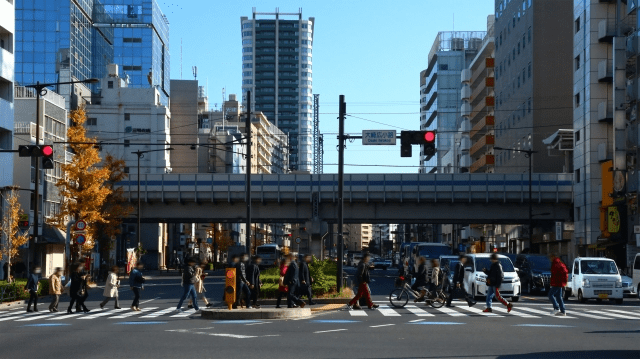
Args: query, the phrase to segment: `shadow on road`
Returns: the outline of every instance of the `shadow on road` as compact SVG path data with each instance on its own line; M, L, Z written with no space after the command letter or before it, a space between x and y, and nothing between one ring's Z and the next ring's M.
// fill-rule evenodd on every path
M586 350L584 351L549 352L542 352L514 355L504 355L498 356L495 358L504 359L564 359L603 358L638 358L640 355L640 350L596 350L590 351Z
M596 331L586 332L584 333L593 334L623 334L636 333L640 333L640 330L622 330L614 331L616 330L613 330L609 331Z

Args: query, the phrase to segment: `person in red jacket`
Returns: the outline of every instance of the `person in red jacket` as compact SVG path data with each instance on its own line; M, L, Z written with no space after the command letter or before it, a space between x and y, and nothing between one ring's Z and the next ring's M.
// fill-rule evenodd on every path
M552 263L551 269L550 288L548 296L554 308L553 315L558 316L566 316L566 309L563 301L562 290L567 284L568 274L568 269L556 254L552 253L549 257Z
M276 308L282 308L280 307L282 297L287 297L288 293L288 287L284 283L284 278L288 269L289 265L291 261L288 255L282 262L279 267L280 273L278 293L277 300Z

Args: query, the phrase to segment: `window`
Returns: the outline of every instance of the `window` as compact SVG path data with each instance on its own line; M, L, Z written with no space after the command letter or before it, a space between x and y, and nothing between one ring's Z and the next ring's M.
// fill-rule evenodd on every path
M448 64L440 64L439 66L439 70L448 70Z
M516 54L516 48L514 47L512 51L512 55L514 61L515 60Z
M531 113L532 111L532 100L530 97L528 100L528 113Z
M576 143L580 141L580 130L577 130L575 133L575 141Z
M130 145L130 140L124 140L124 147L129 147Z
M574 179L576 183L580 183L581 178L580 177L581 172L580 169L576 169L575 172L575 177Z
M530 26L528 29L528 42L531 43L532 35L532 29Z
M528 78L531 78L532 69L532 65L531 62L529 62L528 67Z
M130 171L129 167L124 167L124 173L129 174L130 172Z
M522 72L522 82L524 86L526 76L525 75L525 69L523 69Z
M130 38L127 37L123 38L123 43L142 43L142 38Z
M86 124L88 125L86 126L97 126L97 118L87 118Z
M108 81L108 86L106 86L110 89L112 89L114 84L113 81Z
M575 70L581 69L580 68L580 55L579 55L575 57Z
M130 113L125 113L124 116L124 120L126 121L130 121Z
M123 65L123 71L142 71L142 67L140 66L129 66L125 65L124 67Z
M581 19L579 16L575 21L575 31L577 34L580 30L581 26Z
M525 36L523 33L522 40L522 45L523 51L526 45Z
M580 106L580 93L576 93L578 94L575 94L575 105L576 107Z
M520 42L518 42L517 47L517 53L519 56L520 52Z

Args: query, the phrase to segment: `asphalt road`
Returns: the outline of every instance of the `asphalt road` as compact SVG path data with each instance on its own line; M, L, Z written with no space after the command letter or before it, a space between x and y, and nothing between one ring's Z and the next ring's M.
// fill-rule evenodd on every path
M101 290L92 290L87 305L92 311L87 314L50 314L46 309L48 305L40 305L40 314L26 314L23 308L0 311L0 342L2 358L67 358L71 357L94 358L177 358L187 356L205 358L523 358L640 358L640 302L636 299L626 299L623 305L600 303L579 304L573 300L568 303L568 317L562 318L549 316L551 308L545 297L525 297L515 304L513 313L509 314L497 304L493 316L482 314L483 302L470 310L459 301L451 310L436 309L420 304L399 309L388 307L387 295L393 287L394 271L375 270L373 274L372 293L382 310L349 311L345 310L325 312L306 319L282 321L250 321L230 322L205 320L187 313L179 315L170 311L176 306L181 290L178 277L159 277L151 279L142 295L141 314L128 309L132 296L128 288L120 292L122 311L113 311L111 302L105 311L96 310L101 297ZM208 278L206 287L210 298L221 297L222 278ZM66 309L69 297L64 297L59 309Z

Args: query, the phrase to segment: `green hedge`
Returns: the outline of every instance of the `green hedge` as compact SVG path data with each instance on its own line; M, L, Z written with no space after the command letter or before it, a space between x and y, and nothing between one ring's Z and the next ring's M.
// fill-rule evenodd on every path
M22 300L29 300L29 293L24 290L24 286L26 285L27 281L26 279L16 279L13 283L9 284L5 281L0 281L0 302L8 302ZM39 279L39 285L38 296L45 296L49 294L49 279Z
M315 296L321 296L335 292L336 286L336 281L337 267L336 262L329 260L320 261L314 258L314 261L309 265L311 276L314 280L312 287ZM263 286L260 291L260 298L276 298L278 293L279 281L279 268L274 267L262 271L260 276Z

